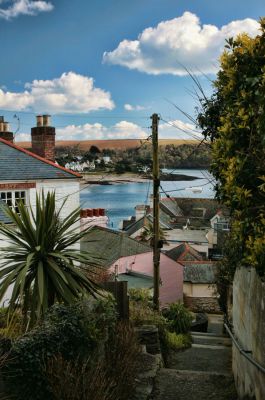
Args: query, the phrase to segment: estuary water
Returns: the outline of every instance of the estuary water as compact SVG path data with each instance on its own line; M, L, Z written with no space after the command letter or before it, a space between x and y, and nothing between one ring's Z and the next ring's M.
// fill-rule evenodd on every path
M140 183L130 182L132 183L122 183L110 185L90 185L80 192L80 200L82 208L102 208L106 209L109 220L109 226L115 229L119 229L119 224L121 220L130 218L135 212L134 207L139 204L150 204L150 195L152 195L152 182L146 179L146 182ZM191 181L162 181L161 185L164 191L172 197L186 197L209 198L213 198L215 194L214 187L214 180L207 170L176 169L173 174L187 175L199 178ZM165 193L161 191L161 198L165 197ZM167 173L172 170L162 170Z

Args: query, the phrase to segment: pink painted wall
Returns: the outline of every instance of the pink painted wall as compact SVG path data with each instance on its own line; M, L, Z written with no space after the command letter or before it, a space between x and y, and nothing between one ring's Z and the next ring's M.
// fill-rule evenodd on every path
M160 287L160 302L162 307L169 303L183 300L183 266L165 255L166 254L161 253L160 262L160 275L162 283ZM122 257L110 267L111 271L115 273L115 266L118 274L125 273L129 270L151 276L153 276L153 252L148 252L137 255L125 257Z

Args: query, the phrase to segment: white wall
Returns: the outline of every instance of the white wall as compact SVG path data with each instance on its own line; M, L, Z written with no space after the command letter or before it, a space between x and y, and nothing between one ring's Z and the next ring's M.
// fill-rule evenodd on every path
M61 212L61 217L64 218L69 214L75 209L80 206L80 195L79 197L80 184L78 179L73 180L52 180L40 181L36 183L36 188L26 190L28 196L27 200L34 210L36 205L36 192L40 194L43 189L46 195L49 191L55 191L56 200L58 205L58 209L62 205L64 200L66 199L65 204ZM4 236L0 234L0 249L7 246L8 244L6 241ZM9 287L3 300L0 304L1 307L4 301L10 299L12 288ZM80 230L80 220L76 225L77 230ZM76 249L80 249L80 244L77 244L73 247Z

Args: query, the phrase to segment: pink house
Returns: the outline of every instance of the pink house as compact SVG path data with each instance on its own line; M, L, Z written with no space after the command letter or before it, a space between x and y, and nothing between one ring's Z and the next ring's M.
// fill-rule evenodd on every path
M81 249L89 251L91 255L98 258L98 263L107 271L112 273L120 280L128 280L128 287L146 288L153 289L153 253L150 246L130 237L123 232L120 232L98 226L93 226L88 232L85 237L81 242ZM165 254L161 253L160 262L160 276L161 280L160 293L160 301L162 307L169 303L179 301L183 301L183 265L173 260Z
M160 263L160 277L161 281L160 292L160 303L162 307L167 305L168 303L172 303L178 301L183 301L183 266L170 258L161 252ZM118 275L127 273L129 275L135 273L139 276L143 276L153 277L153 254L150 250L150 252L138 254L133 256L122 257L120 258L110 266L110 270ZM126 276L124 274L121 280L126 280ZM152 280L151 282L151 288L152 286Z

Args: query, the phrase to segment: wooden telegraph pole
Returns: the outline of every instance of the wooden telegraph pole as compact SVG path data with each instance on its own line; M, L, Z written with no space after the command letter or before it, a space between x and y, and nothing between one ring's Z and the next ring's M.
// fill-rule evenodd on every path
M155 310L159 310L159 296L160 274L160 253L159 230L159 189L160 185L159 172L158 145L158 128L159 118L157 114L153 114L151 118L152 120L152 134L153 156L153 255L154 277L154 291L153 302Z

